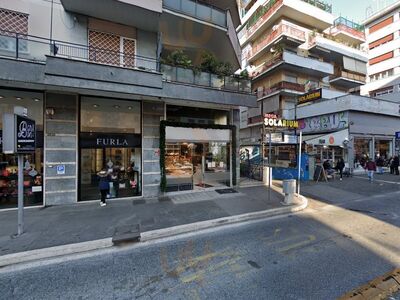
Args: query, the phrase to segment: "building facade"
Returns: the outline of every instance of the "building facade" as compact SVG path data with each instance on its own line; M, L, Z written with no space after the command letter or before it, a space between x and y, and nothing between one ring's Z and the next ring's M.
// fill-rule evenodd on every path
M266 134L262 128L263 115L272 113L284 119L297 118L291 115L297 105L298 97L310 91L317 90L323 88L325 94L333 97L347 93L359 93L359 87L365 83L366 67L368 56L362 45L365 39L362 26L342 17L336 18L332 15L332 6L320 1L284 0L272 0L268 1L248 1L242 10L242 24L238 31L238 35L242 48L242 67L248 69L251 75L253 91L257 94L258 108L242 108L241 113L241 146L260 148L261 142L266 142ZM296 164L295 132L284 132L281 140L285 145L275 145L272 151L272 160L283 166L292 166ZM266 157L267 148L264 148ZM320 114L324 113L323 109Z
M110 198L152 197L164 192L236 185L239 166L238 158L239 110L241 106L256 106L256 98L251 93L250 81L242 76L230 76L228 71L216 74L206 68L206 57L234 70L239 68L241 57L240 47L235 30L240 22L235 1L210 1L210 5L187 0L117 1L88 1L0 0L0 62L2 69L0 76L0 114L13 113L15 105L28 109L28 116L37 122L36 152L24 156L24 191L26 205L57 205L99 199L97 172L105 169L110 175ZM3 154L0 164L2 185L0 208L11 208L16 206L17 167L15 154Z
M369 50L368 76L366 85L361 88L362 94L400 102L400 61L399 56L400 52L400 33L400 3L396 1L395 3L372 15L364 21L366 36L366 40Z

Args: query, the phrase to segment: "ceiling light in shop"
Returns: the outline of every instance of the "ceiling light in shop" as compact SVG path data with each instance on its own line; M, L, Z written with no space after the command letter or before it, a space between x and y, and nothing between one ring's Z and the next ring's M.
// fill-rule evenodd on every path
M17 100L22 100L24 98L20 97L16 97Z
M100 106L97 104L93 104L94 109L95 108L98 108Z
M33 98L33 99L35 102L39 102L41 100L37 98Z
M113 106L115 109L119 109L121 107L119 105L115 105Z
M128 106L128 110L132 110L132 106Z
M5 97L1 95L0 94L0 99L3 99Z

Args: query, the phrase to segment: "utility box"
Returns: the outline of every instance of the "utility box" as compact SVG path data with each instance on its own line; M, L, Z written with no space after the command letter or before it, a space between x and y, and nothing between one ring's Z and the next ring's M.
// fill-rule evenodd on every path
M294 200L294 197L296 189L296 180L294 179L289 179L287 180L283 180L283 192L285 195L284 200L284 204L288 205L293 204Z

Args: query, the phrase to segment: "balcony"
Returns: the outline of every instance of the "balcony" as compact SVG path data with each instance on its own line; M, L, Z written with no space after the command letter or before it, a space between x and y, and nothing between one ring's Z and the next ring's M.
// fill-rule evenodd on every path
M213 74L206 72L197 72L192 69L161 64L161 72L165 81L172 82L176 82L191 85L206 87L216 89L236 92L243 93L251 94L251 80L249 79L238 78L233 76L221 76Z
M157 32L159 24L160 16L162 12L162 0L148 0L144 1L134 0L104 0L100 1L96 0L61 0L61 3L65 9L67 11L84 15L117 23L135 27L152 32Z
M216 56L230 62L236 69L240 68L241 58L241 47L237 36L233 19L229 10L223 10L212 5L204 4L194 0L164 0L163 4L164 10L161 17L160 28L163 38L163 44L168 47L175 48L179 47L183 49L187 52L198 52L198 49L207 49L213 52Z
M163 0L163 7L172 11L190 16L203 21L207 22L226 28L227 26L227 12L216 7L191 0Z
M254 81L255 80L263 77L267 74L272 71L283 69L295 72L299 72L312 76L321 78L330 75L334 74L333 66L329 63L324 62L319 60L307 57L304 57L288 51L283 51L283 53L266 62L262 65L253 71L251 75Z
M358 24L347 19L343 17L338 17L334 22L333 27L329 29L329 34L344 41L348 43L357 45L365 42L364 26Z
M257 93L257 98L260 99L267 97L275 93L280 92L281 94L290 95L294 95L292 94L299 95L305 93L305 89L304 85L303 85L296 83L284 81L281 81L269 88L263 88L258 90Z
M255 43L252 48L248 55L248 61L251 62L257 59L263 52L269 48L269 46L277 42L280 38L286 37L287 39L286 43L292 42L297 44L305 42L306 38L306 33L294 26L284 23L280 23L276 29L260 38L258 43Z
M284 17L297 21L308 26L322 30L324 30L332 25L333 21L333 17L330 13L332 7L317 0L305 0L301 1L295 0L270 0L266 5L260 6L247 23L247 29L243 34L242 32L240 42L242 45L248 42L256 40L258 36L275 22Z
M343 56L354 58L356 60L366 63L368 62L368 55L366 51L359 46L355 47L350 44L346 45L344 41L340 42L336 41L332 36L325 34L318 34L318 33L313 36L310 36L308 50L317 54L325 59L341 62L343 61Z
M335 74L331 76L330 77L330 83L333 85L348 89L354 88L365 84L366 80L366 76L362 75L352 72L341 70L342 71L335 72Z

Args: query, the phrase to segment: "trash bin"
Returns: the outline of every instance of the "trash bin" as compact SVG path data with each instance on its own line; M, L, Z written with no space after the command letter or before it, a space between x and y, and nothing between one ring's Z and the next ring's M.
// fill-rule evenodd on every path
M293 203L296 189L296 180L294 179L290 179L286 180L283 180L283 193L285 194L284 203L288 205Z

